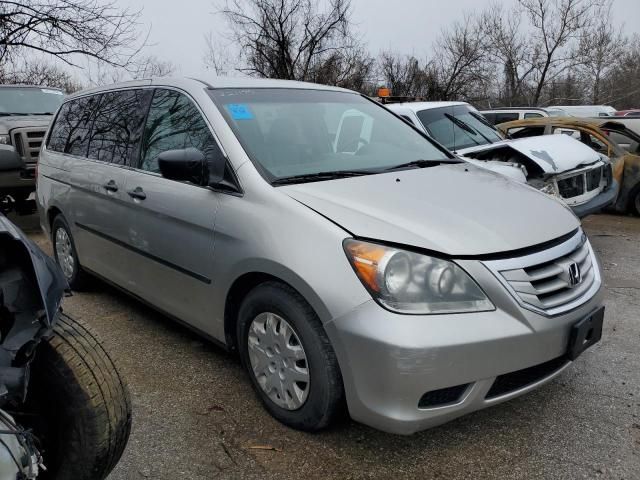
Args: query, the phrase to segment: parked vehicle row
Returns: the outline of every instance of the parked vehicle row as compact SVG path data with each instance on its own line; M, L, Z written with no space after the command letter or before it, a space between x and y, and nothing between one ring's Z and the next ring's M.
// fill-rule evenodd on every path
M461 102L411 102L388 105L389 109L400 115L421 131L430 136L471 163L492 170L529 185L560 200L571 208L580 218L599 211L615 202L620 182L612 174L612 164L607 156L594 150L567 136L519 139L510 139L487 122L481 114L469 104ZM571 187L572 183L586 176L589 180L585 188L579 190Z
M483 110L480 112L487 121L493 125L517 120L555 116L563 117L570 116L567 112L558 108L526 107L502 107Z
M295 428L313 431L329 425L346 406L353 419L386 431L408 434L519 396L551 380L600 338L604 316L602 277L596 256L576 217L556 199L495 172L463 160L436 141L413 119L413 127L387 108L357 93L337 88L286 81L223 78L214 80L178 79L145 80L85 91L68 97L58 111L41 150L37 181L37 201L42 226L52 239L55 256L72 288L81 289L89 274L98 276L239 354L260 400L274 417ZM443 117L456 127L452 148L459 149L459 138L477 144L504 141L477 112L464 107ZM607 163L594 153L586 165ZM539 146L538 157L548 156L546 146ZM584 146L566 136L556 139Z

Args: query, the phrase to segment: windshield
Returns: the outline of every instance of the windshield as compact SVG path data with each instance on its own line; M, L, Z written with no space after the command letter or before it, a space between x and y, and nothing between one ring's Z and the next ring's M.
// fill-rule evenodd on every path
M403 121L384 108L355 93L317 90L287 89L211 89L209 93L252 160L267 179L272 182L285 178L309 175L328 175L332 172L378 173L391 168L422 160L433 161L450 161L451 157ZM414 163L406 168L423 165Z
M444 107L424 110L417 112L417 115L431 136L450 150L454 151L475 146L488 144L503 140L498 131L493 127L477 112L467 105L458 105L456 106Z
M4 87L0 89L0 115L22 115L45 114L53 114L63 101L64 96L62 92L54 89L37 88Z

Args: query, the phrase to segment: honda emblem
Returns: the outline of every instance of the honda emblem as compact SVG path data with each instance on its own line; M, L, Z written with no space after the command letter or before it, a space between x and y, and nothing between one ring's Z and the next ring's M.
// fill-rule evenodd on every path
M581 283L582 279L579 265L577 263L573 263L568 266L569 281L571 288Z

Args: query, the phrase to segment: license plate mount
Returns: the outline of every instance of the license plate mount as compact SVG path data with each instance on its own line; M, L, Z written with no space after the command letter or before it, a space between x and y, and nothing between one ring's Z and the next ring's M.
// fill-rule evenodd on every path
M584 318L572 326L567 356L572 361L579 357L585 351L596 343L601 340L604 318L604 312L605 308L601 307L590 315Z

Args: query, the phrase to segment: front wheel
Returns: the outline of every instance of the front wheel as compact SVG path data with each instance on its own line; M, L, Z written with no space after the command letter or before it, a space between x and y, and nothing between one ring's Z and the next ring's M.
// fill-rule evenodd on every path
M250 377L253 386L265 407L277 420L293 428L306 431L316 431L329 425L344 409L344 394L341 374L335 353L320 321L314 311L299 294L286 285L276 282L267 282L257 287L248 294L240 307L237 328L237 335L242 362Z

